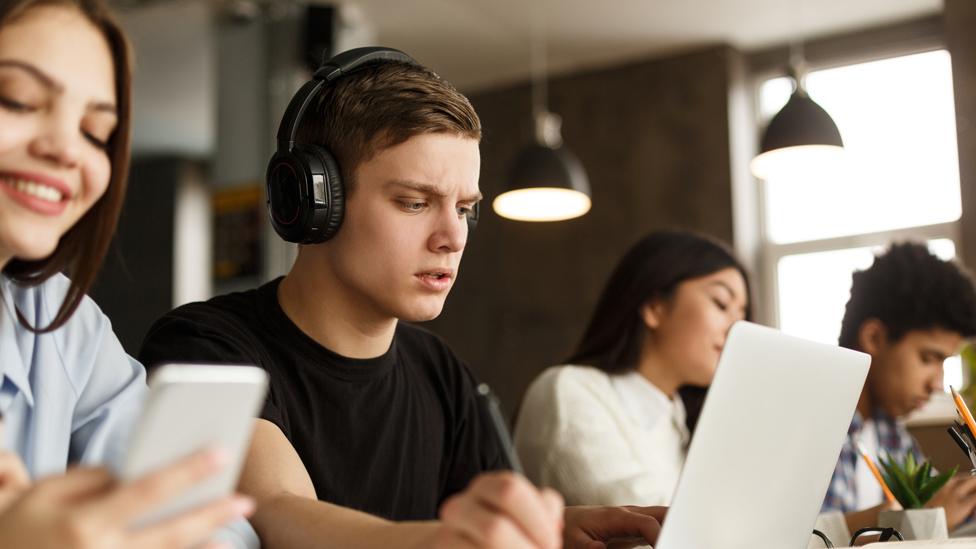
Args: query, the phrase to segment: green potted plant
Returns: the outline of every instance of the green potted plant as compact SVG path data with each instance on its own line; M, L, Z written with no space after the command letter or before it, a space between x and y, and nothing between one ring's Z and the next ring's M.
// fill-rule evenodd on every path
M901 462L886 453L887 459L879 456L882 477L894 496L902 506L903 510L883 511L879 518L879 525L885 527L894 527L907 539L948 539L945 513L943 508L924 508L931 499L956 473L958 466L937 475L928 461L919 463L912 452L908 452Z

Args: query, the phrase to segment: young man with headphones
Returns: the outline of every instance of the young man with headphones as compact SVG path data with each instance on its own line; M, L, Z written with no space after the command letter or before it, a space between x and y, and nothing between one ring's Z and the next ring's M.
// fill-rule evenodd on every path
M601 547L611 538L640 537L653 541L659 528L660 508L564 508L558 493L537 487L513 473L476 391L473 375L438 337L406 322L430 320L438 315L457 275L462 252L478 214L481 124L469 101L444 80L395 49L363 48L344 53L326 63L292 100L279 127L278 150L268 168L269 211L274 228L284 239L301 244L296 262L287 276L255 289L177 308L158 321L148 334L139 357L148 366L169 362L255 363L271 374L270 394L255 431L239 489L259 502L253 523L266 547L415 547L516 548Z

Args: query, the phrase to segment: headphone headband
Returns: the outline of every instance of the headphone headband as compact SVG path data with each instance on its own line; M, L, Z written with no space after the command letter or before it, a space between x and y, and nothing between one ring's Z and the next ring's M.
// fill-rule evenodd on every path
M418 66L417 61L403 52L395 49L382 47L362 47L345 51L324 62L322 66L314 72L313 78L317 80L331 81L338 77L351 72L363 65L379 62L400 62Z
M279 151L287 151L294 148L298 128L305 111L324 85L340 77L351 73L364 66L386 62L399 62L415 65L420 65L413 58L401 51L395 49L382 47L362 47L352 49L338 54L324 63L313 75L313 79L303 85L290 102L280 123L277 135L277 146Z

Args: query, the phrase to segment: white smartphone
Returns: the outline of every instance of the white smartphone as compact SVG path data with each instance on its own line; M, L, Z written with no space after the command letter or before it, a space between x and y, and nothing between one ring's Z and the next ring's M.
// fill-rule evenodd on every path
M131 439L119 476L122 481L132 481L172 463L197 451L209 448L219 448L228 454L228 463L220 472L139 518L132 526L140 527L162 520L229 494L236 486L252 433L255 420L266 396L268 380L265 370L251 366L195 365L171 364L158 368L149 378L149 396Z

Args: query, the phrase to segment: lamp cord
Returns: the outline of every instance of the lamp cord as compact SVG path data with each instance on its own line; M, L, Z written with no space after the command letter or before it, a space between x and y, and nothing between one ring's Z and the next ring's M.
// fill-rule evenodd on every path
M805 84L805 80L807 72L807 65L804 48L804 27L803 23L804 15L804 0L794 0L792 13L794 32L793 37L789 46L788 75L793 79L796 91L806 95Z
M529 1L532 7L530 34L530 61L532 100L532 110L533 120L537 120L542 114L548 111L547 102L547 79L546 68L547 56L546 45L545 12L544 0Z

